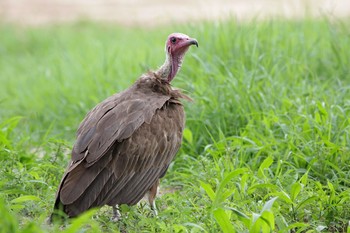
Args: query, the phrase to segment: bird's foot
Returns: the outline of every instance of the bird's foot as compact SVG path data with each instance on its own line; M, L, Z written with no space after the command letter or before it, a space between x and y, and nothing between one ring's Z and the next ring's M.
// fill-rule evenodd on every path
M156 208L155 201L153 200L154 201L150 204L152 205L150 206L154 216L157 217L158 215L157 206Z
M121 220L121 216L119 215L120 216L114 215L111 217L111 221L114 222L119 222Z
M118 206L113 206L113 215L111 219L111 221L115 222L119 222L117 221L121 220L121 215L119 210L119 206L117 205Z
M152 209L153 214L156 218L158 216L158 212L157 209Z

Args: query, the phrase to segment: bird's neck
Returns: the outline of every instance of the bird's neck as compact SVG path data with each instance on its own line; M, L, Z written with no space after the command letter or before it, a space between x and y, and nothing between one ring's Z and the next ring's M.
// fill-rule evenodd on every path
M167 54L164 64L156 71L157 76L161 78L163 80L170 83L176 75L179 69L177 62L174 62L172 57Z

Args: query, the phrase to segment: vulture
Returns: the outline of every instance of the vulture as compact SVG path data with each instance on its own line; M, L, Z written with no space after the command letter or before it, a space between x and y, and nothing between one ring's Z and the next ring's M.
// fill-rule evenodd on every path
M180 100L189 98L178 90L172 88L170 84L181 67L184 56L191 45L199 46L197 40L181 33L173 33L168 36L165 47L166 57L164 64L157 71L150 71L142 75L131 87L104 100L91 110L80 124L76 136L76 140L71 153L71 159L58 187L51 221L63 211L68 217L74 217L92 208L108 205L113 207L113 220L117 220L121 217L117 206L121 204L136 205L143 197L147 198L152 210L157 214L155 199L159 184L159 179L163 177L181 144L185 120L184 108Z

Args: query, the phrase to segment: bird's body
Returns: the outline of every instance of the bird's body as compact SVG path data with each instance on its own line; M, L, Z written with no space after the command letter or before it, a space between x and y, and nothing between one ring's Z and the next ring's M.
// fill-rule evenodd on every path
M179 91L172 89L169 83L175 75L179 67L174 70L173 54L167 42L167 59L163 66L157 72L149 72L143 75L129 88L106 99L90 111L80 125L77 132L77 139L72 151L72 157L59 186L55 202L54 209L60 209L70 217L74 217L91 208L106 205L114 206L120 204L135 205L148 193L151 205L154 200L159 183L159 179L165 174L170 163L180 147L185 121L184 109L180 101L181 98L188 98ZM187 42L178 47L182 49L181 59L189 46L198 43L193 39L186 37ZM168 41L174 38L169 35Z

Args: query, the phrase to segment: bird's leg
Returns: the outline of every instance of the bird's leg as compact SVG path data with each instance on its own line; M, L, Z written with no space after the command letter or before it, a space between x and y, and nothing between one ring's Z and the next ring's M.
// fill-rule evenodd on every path
M119 210L119 206L118 205L114 205L116 206L113 206L113 216L111 220L115 222L117 222L121 219L121 215Z
M158 179L151 188L148 193L148 199L150 206L151 210L152 210L154 215L157 216L158 214L155 202L155 200L158 190L159 183L159 179Z
M154 215L157 216L158 216L158 213L157 208L155 202L155 201L154 199L152 203L150 203L151 209L152 210Z

